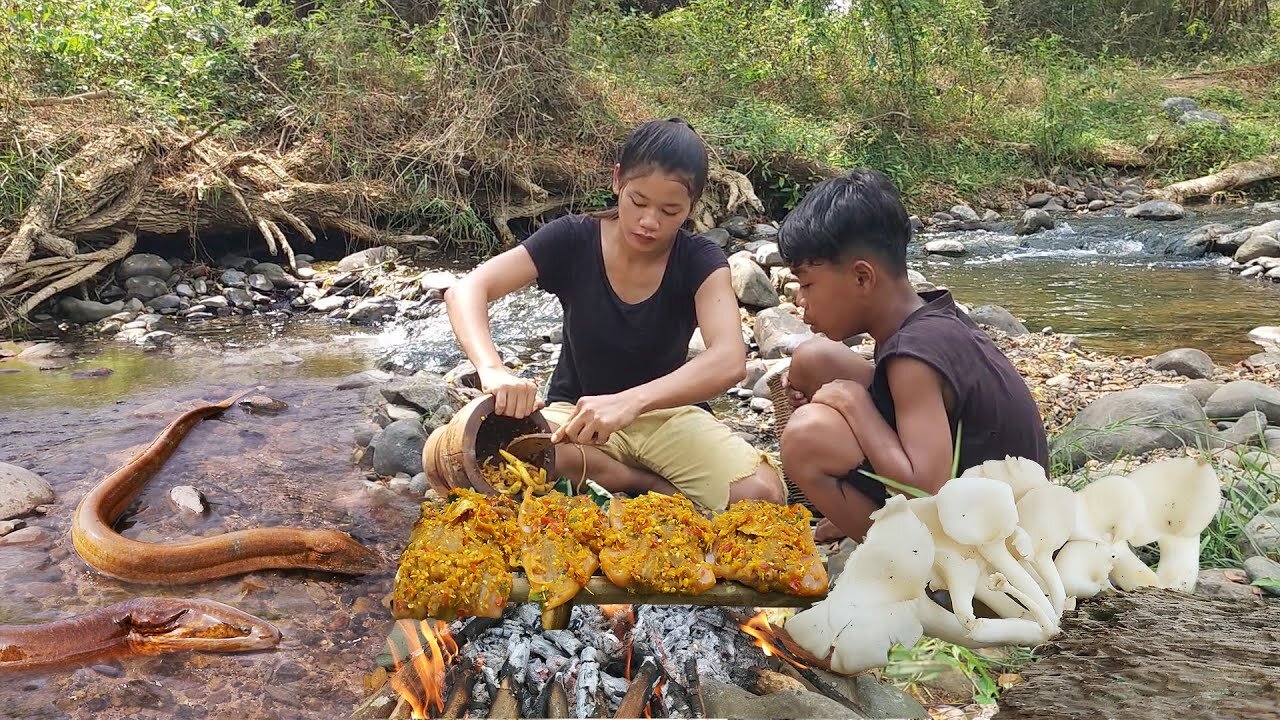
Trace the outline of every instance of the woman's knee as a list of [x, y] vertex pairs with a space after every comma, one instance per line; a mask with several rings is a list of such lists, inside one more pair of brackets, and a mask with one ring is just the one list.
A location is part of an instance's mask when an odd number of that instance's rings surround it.
[[786, 500], [786, 494], [778, 473], [767, 462], [761, 462], [752, 474], [736, 481], [730, 486], [730, 504], [742, 500], [756, 500], [780, 504], [784, 504]]

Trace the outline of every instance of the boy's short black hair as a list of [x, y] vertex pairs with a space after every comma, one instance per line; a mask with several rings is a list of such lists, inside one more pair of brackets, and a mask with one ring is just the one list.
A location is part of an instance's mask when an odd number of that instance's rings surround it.
[[893, 270], [906, 274], [906, 249], [912, 233], [909, 218], [898, 191], [889, 178], [880, 171], [858, 167], [842, 176], [824, 181], [813, 188], [785, 218], [779, 229], [778, 243], [782, 260], [792, 267], [815, 262], [834, 262], [862, 253], [874, 254]]

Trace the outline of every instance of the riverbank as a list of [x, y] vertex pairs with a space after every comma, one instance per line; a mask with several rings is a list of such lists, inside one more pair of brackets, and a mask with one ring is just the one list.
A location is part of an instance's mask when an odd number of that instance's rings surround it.
[[[414, 305], [424, 316], [413, 320], [408, 312], [365, 326], [334, 316], [217, 315], [176, 325], [167, 343], [142, 346], [101, 336], [68, 336], [60, 343], [0, 345], [0, 394], [8, 402], [0, 420], [0, 461], [33, 470], [48, 481], [51, 495], [37, 499], [0, 538], [0, 560], [13, 591], [0, 613], [16, 621], [30, 621], [131, 596], [132, 590], [96, 579], [71, 550], [65, 528], [75, 503], [104, 472], [122, 462], [183, 407], [253, 385], [286, 406], [269, 412], [237, 407], [224, 422], [205, 422], [121, 525], [126, 536], [157, 540], [275, 524], [343, 527], [391, 561], [401, 549], [426, 486], [420, 463], [423, 438], [466, 400], [466, 371], [435, 300]], [[1095, 444], [1096, 457], [1072, 459], [1076, 447], [1105, 437], [1134, 448], [1140, 458], [1188, 452], [1210, 456], [1226, 485], [1226, 503], [1204, 539], [1202, 591], [1248, 599], [1258, 591], [1246, 581], [1270, 573], [1267, 556], [1280, 552], [1266, 527], [1280, 497], [1280, 420], [1275, 367], [1208, 360], [1189, 348], [1167, 356], [1116, 356], [1085, 349], [1069, 334], [1031, 332], [1015, 335], [993, 328], [989, 331], [1027, 379], [1055, 438], [1054, 477], [1078, 485], [1107, 472], [1107, 446]], [[109, 717], [111, 708], [133, 717], [174, 717], [186, 704], [213, 701], [236, 712], [322, 717], [345, 714], [358, 700], [391, 621], [382, 604], [391, 587], [388, 573], [349, 582], [311, 574], [266, 572], [183, 590], [236, 604], [283, 626], [288, 641], [272, 654], [112, 663], [25, 685], [19, 705], [28, 717]], [[743, 333], [752, 346], [751, 379], [714, 402], [720, 417], [763, 449], [776, 449], [777, 429], [761, 387], [805, 331], [785, 302], [786, 278], [776, 271], [775, 308], [745, 312]], [[980, 691], [985, 672], [1017, 673], [1018, 663], [924, 644], [913, 653], [904, 651], [884, 674], [934, 705], [934, 717], [955, 717]], [[533, 290], [493, 307], [493, 324], [505, 357], [519, 372], [545, 380], [558, 349], [556, 303]], [[390, 261], [363, 270], [362, 282], [406, 287], [443, 272]], [[171, 504], [170, 486], [190, 485], [207, 504], [195, 517]], [[736, 255], [737, 274], [767, 275], [768, 247]], [[1010, 319], [988, 308], [987, 321], [1006, 325]], [[968, 718], [991, 714], [988, 706], [969, 708]], [[1074, 423], [1086, 439], [1065, 442]], [[1249, 576], [1207, 571], [1247, 567]], [[978, 315], [979, 298], [958, 297]], [[1167, 429], [1198, 424], [1189, 433]]]

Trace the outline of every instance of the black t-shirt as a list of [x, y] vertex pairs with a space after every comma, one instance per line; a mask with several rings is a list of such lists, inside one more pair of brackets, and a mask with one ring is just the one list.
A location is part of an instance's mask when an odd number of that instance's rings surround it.
[[608, 280], [601, 247], [600, 218], [571, 214], [545, 224], [522, 243], [536, 265], [538, 287], [559, 297], [563, 308], [563, 347], [548, 389], [547, 402], [576, 402], [581, 396], [611, 394], [630, 389], [671, 373], [686, 361], [689, 341], [697, 326], [695, 294], [706, 278], [717, 268], [729, 266], [723, 251], [709, 240], [680, 229], [670, 253], [662, 281], [651, 297], [632, 305], [618, 298]]
[[942, 289], [919, 294], [927, 303], [911, 314], [897, 332], [875, 350], [876, 365], [870, 392], [873, 402], [890, 426], [896, 428], [896, 415], [887, 377], [887, 360], [896, 356], [908, 356], [920, 359], [935, 369], [954, 392], [954, 407], [948, 411], [953, 438], [961, 422], [960, 472], [989, 460], [1003, 460], [1006, 456], [1023, 457], [1035, 461], [1048, 470], [1049, 456], [1043, 419], [1024, 379], [986, 333], [957, 308], [950, 293]]

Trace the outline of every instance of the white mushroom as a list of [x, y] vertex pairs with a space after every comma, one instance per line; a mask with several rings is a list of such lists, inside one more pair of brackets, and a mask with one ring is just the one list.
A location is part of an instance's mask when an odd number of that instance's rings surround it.
[[888, 663], [888, 652], [896, 642], [908, 648], [914, 646], [924, 632], [917, 615], [916, 598], [887, 605], [860, 607], [849, 613], [850, 622], [835, 640], [830, 669], [836, 672], [850, 675], [862, 672], [874, 667], [882, 667]]
[[1194, 589], [1199, 569], [1201, 534], [1215, 516], [1222, 500], [1219, 478], [1210, 464], [1202, 459], [1183, 457], [1158, 461], [1139, 468], [1129, 475], [1129, 480], [1144, 497], [1146, 510], [1144, 520], [1129, 539], [1134, 546], [1157, 542], [1160, 552], [1160, 560], [1157, 568], [1158, 584], [1162, 587], [1188, 592]]
[[790, 618], [783, 627], [792, 640], [807, 652], [821, 660], [832, 658], [833, 667], [855, 668], [868, 657], [879, 657], [875, 648], [889, 645], [912, 634], [910, 603], [923, 594], [934, 560], [933, 538], [926, 527], [908, 510], [906, 497], [892, 496], [884, 507], [872, 515], [873, 523], [863, 543], [853, 551], [827, 598]]
[[1049, 634], [1034, 620], [1019, 618], [978, 619], [972, 629], [965, 627], [954, 614], [942, 607], [927, 596], [916, 600], [917, 614], [925, 635], [970, 648], [995, 647], [1010, 645], [1024, 645], [1033, 646], [1049, 639]]
[[1075, 493], [1068, 488], [1056, 485], [1047, 485], [1029, 490], [1016, 503], [1020, 529], [1024, 530], [1029, 541], [1027, 549], [1019, 548], [1030, 564], [1036, 578], [1048, 597], [1056, 618], [1060, 617], [1065, 605], [1066, 593], [1052, 556], [1068, 541], [1075, 526], [1077, 501]]
[[935, 589], [947, 589], [953, 613], [964, 627], [972, 627], [976, 619], [973, 602], [976, 598], [1002, 617], [1022, 617], [1027, 611], [1005, 594], [995, 592], [979, 582], [980, 578], [991, 573], [991, 569], [978, 555], [976, 548], [959, 545], [946, 534], [938, 517], [935, 497], [910, 499], [908, 506], [912, 511], [930, 531], [934, 539], [935, 555], [933, 570], [929, 585]]
[[1021, 499], [1024, 494], [1033, 488], [1051, 486], [1044, 468], [1034, 461], [1026, 458], [1008, 456], [1003, 460], [990, 460], [965, 470], [960, 477], [982, 477], [998, 480], [1010, 486], [1016, 500]]
[[987, 477], [958, 477], [945, 483], [935, 496], [940, 521], [946, 534], [959, 544], [977, 546], [978, 552], [994, 571], [1003, 575], [1011, 586], [1023, 594], [1031, 603], [1027, 608], [1050, 636], [1058, 631], [1057, 617], [1046, 594], [1008, 550], [1006, 542], [1018, 527], [1018, 516], [1012, 488], [1007, 484]]
[[1070, 540], [1062, 547], [1055, 558], [1054, 563], [1063, 584], [1065, 594], [1069, 598], [1089, 598], [1111, 588], [1109, 578], [1114, 562], [1113, 545], [1101, 543], [1090, 540]]
[[1087, 539], [1109, 543], [1127, 541], [1135, 534], [1145, 515], [1145, 500], [1135, 484], [1126, 477], [1117, 475], [1109, 475], [1094, 480], [1076, 493], [1078, 501], [1076, 527], [1071, 539]]

